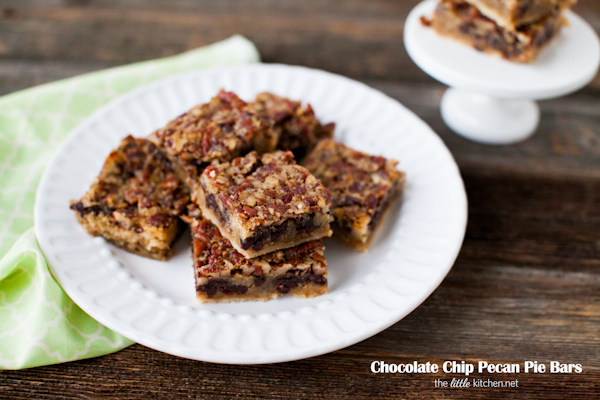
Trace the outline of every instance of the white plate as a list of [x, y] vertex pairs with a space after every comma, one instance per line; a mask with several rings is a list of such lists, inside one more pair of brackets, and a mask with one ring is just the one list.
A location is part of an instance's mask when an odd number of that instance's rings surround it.
[[[143, 345], [178, 356], [211, 362], [249, 364], [289, 361], [319, 355], [346, 347], [372, 336], [400, 320], [425, 300], [440, 283], [453, 264], [463, 240], [467, 216], [467, 203], [463, 183], [453, 158], [438, 136], [422, 121], [396, 101], [358, 82], [323, 71], [280, 65], [253, 65], [200, 71], [163, 80], [130, 92], [102, 108], [73, 131], [61, 147], [47, 169], [38, 188], [35, 209], [35, 224], [38, 240], [56, 278], [71, 298], [88, 314], [106, 326]], [[69, 200], [79, 198], [88, 188], [109, 152], [128, 133], [143, 137], [197, 103], [208, 101], [222, 87], [236, 92], [244, 99], [251, 100], [258, 92], [265, 91], [311, 103], [322, 121], [335, 122], [337, 139], [356, 149], [400, 160], [400, 168], [408, 174], [404, 197], [393, 206], [368, 253], [358, 254], [330, 240], [326, 241], [329, 270], [329, 294], [311, 299], [284, 298], [266, 302], [202, 305], [195, 300], [194, 282], [188, 239], [184, 236], [176, 246], [176, 256], [167, 262], [159, 262], [132, 255], [98, 238], [91, 238], [80, 226], [68, 205]]]

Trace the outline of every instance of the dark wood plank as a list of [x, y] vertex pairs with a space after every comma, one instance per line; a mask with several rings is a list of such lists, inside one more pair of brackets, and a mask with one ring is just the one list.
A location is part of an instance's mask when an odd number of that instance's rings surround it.
[[[408, 12], [418, 1], [383, 1], [369, 2], [359, 1], [315, 0], [299, 2], [271, 0], [255, 1], [249, 7], [246, 2], [205, 0], [197, 2], [184, 1], [172, 2], [154, 1], [142, 7], [139, 1], [130, 2], [72, 1], [48, 3], [36, 1], [19, 2], [8, 1], [0, 14], [0, 57], [9, 59], [64, 60], [79, 62], [97, 61], [114, 65], [171, 55], [225, 38], [237, 33], [245, 35], [257, 44], [266, 62], [278, 62], [316, 67], [358, 78], [373, 78], [427, 80], [427, 76], [412, 63], [403, 49], [402, 40], [404, 21]], [[598, 3], [593, 0], [582, 0], [577, 8], [600, 31], [600, 16]]]

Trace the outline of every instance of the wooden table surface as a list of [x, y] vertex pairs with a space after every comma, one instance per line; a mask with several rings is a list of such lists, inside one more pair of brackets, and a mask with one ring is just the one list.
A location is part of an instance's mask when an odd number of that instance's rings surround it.
[[[399, 100], [433, 127], [450, 149], [460, 166], [469, 198], [469, 221], [464, 245], [455, 265], [438, 290], [408, 317], [374, 337], [340, 351], [310, 359], [274, 365], [240, 366], [211, 364], [183, 359], [135, 345], [110, 356], [21, 371], [0, 372], [0, 398], [93, 397], [294, 398], [537, 398], [600, 398], [600, 76], [589, 86], [573, 95], [541, 103], [542, 121], [536, 136], [522, 144], [505, 147], [491, 147], [468, 142], [450, 132], [439, 117], [439, 102], [445, 87], [424, 74], [409, 59], [402, 45], [403, 21], [417, 0], [238, 0], [127, 0], [1, 0], [0, 5], [0, 94], [103, 68], [175, 54], [240, 33], [255, 42], [265, 62], [296, 64], [332, 71], [364, 82]], [[531, 360], [547, 363], [553, 360], [583, 364], [582, 374], [520, 374], [516, 376], [483, 375], [476, 377], [519, 380], [519, 389], [435, 389], [434, 378], [461, 377], [449, 374], [372, 374], [369, 365], [374, 360], [399, 363], [454, 360], [508, 362]], [[600, 0], [581, 0], [575, 9], [600, 31]]]

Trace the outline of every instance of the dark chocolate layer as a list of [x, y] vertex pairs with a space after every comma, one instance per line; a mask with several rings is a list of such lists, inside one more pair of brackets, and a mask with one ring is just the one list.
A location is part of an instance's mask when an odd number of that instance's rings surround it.
[[[308, 282], [319, 285], [327, 285], [327, 279], [321, 275], [317, 275], [313, 273], [307, 274], [302, 274], [297, 270], [291, 270], [274, 280], [274, 284], [277, 291], [282, 294], [287, 294], [293, 289]], [[197, 286], [197, 291], [204, 293], [210, 298], [220, 292], [226, 295], [239, 294], [243, 294], [247, 292], [250, 287], [243, 285], [237, 285], [230, 282], [229, 280], [220, 278], [212, 278], [208, 283]], [[266, 280], [262, 277], [254, 277], [254, 284], [257, 286], [262, 286]]]
[[240, 246], [245, 250], [252, 248], [257, 251], [262, 249], [267, 244], [272, 243], [277, 241], [288, 231], [290, 227], [294, 228], [296, 233], [301, 234], [312, 232], [315, 228], [313, 215], [305, 215], [301, 218], [289, 220], [279, 225], [273, 225], [265, 229], [262, 229], [252, 236], [240, 242]]

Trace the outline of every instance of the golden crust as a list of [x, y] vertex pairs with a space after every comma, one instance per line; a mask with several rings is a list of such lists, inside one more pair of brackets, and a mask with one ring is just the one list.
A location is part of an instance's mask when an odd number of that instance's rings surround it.
[[179, 221], [168, 227], [147, 227], [148, 230], [141, 233], [136, 233], [128, 229], [121, 228], [113, 223], [109, 217], [101, 214], [97, 215], [91, 214], [82, 217], [78, 213], [77, 218], [84, 229], [92, 236], [101, 236], [115, 245], [135, 254], [145, 257], [162, 261], [166, 260], [172, 253], [171, 245], [183, 231], [183, 224]]
[[[245, 294], [225, 294], [221, 292], [211, 297], [207, 297], [204, 293], [198, 293], [197, 298], [200, 302], [207, 303], [223, 303], [247, 301], [268, 301], [279, 297], [282, 295], [267, 289], [269, 285], [265, 284], [265, 288], [252, 286]], [[290, 290], [289, 295], [301, 298], [308, 298], [320, 296], [328, 293], [327, 285], [319, 285], [311, 283], [305, 283]]]

